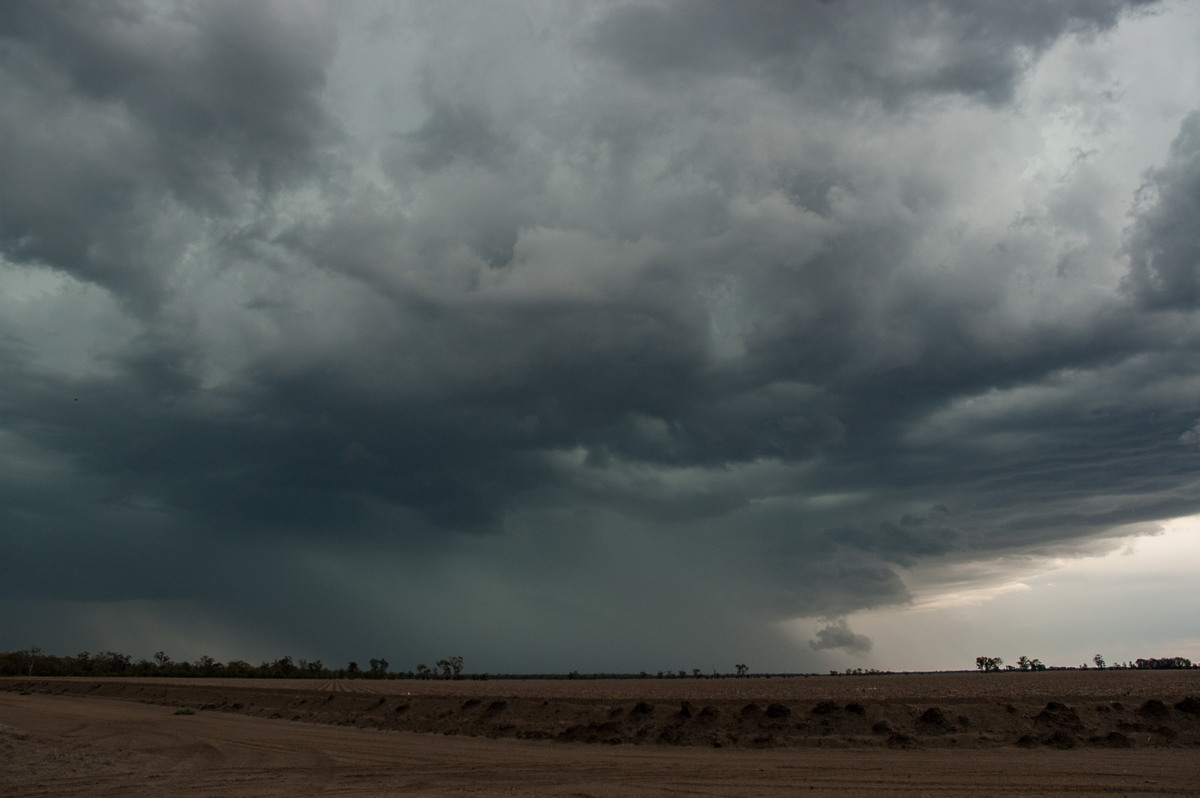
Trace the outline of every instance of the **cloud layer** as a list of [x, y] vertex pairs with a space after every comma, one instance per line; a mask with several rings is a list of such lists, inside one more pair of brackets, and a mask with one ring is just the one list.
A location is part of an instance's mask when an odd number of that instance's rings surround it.
[[[100, 648], [182, 627], [176, 646], [227, 656], [385, 656], [397, 663], [458, 653], [485, 669], [670, 669], [748, 651], [779, 670], [818, 667], [826, 649], [866, 653], [870, 642], [833, 620], [805, 647], [778, 631], [781, 620], [838, 617], [907, 601], [906, 568], [950, 556], [966, 562], [1085, 547], [1124, 525], [1200, 513], [1195, 435], [1200, 286], [1200, 98], [1196, 75], [1143, 92], [1135, 36], [1166, 29], [1138, 3], [713, 3], [369, 5], [124, 2], [66, 7], [8, 2], [0, 13], [0, 286], [0, 439], [4, 446], [0, 598], [11, 648], [49, 621]], [[97, 631], [119, 606], [137, 607], [145, 632]], [[1183, 35], [1162, 44], [1163, 58], [1198, 69]], [[1196, 23], [1191, 6], [1150, 6], [1183, 30]]]

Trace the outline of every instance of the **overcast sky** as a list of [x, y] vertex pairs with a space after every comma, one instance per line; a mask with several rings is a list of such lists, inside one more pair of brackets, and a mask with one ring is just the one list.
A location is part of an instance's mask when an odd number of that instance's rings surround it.
[[402, 669], [460, 654], [468, 671], [733, 670], [819, 671], [828, 667], [969, 668], [980, 653], [1075, 665], [1094, 648], [1111, 658], [1200, 654], [1200, 587], [1177, 567], [1195, 555], [1200, 493], [1200, 3], [1091, 0], [847, 2], [42, 2], [0, 4], [0, 649], [166, 651], [176, 659], [383, 658]]

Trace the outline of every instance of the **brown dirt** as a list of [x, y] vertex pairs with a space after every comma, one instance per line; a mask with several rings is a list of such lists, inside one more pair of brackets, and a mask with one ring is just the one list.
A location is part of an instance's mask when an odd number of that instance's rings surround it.
[[[524, 795], [657, 795], [685, 791], [700, 795], [841, 794], [1028, 794], [1067, 791], [1077, 794], [1196, 794], [1200, 776], [1200, 672], [1108, 672], [1020, 674], [963, 674], [708, 680], [303, 682], [258, 680], [0, 680], [0, 796], [217, 795], [442, 795], [506, 793]], [[198, 710], [193, 716], [173, 714], [182, 705]]]

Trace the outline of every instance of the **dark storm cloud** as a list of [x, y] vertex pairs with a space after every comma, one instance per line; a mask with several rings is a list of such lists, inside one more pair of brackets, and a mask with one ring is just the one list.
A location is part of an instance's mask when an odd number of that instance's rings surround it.
[[[332, 650], [356, 656], [355, 641], [417, 640], [436, 657], [478, 646], [509, 668], [674, 667], [726, 644], [794, 656], [774, 624], [802, 617], [833, 618], [909, 600], [905, 569], [925, 562], [1077, 547], [1124, 524], [1200, 512], [1194, 440], [1196, 328], [1186, 312], [1195, 301], [1196, 116], [1187, 118], [1164, 164], [1152, 171], [1129, 233], [1127, 293], [1113, 287], [1115, 237], [1079, 164], [1016, 220], [975, 198], [1024, 168], [1028, 136], [1005, 108], [1052, 46], [1116, 29], [1126, 3], [725, 4], [701, 2], [541, 9], [451, 4], [332, 15], [289, 4], [7, 5], [2, 14], [0, 247], [14, 292], [0, 327], [0, 430], [16, 455], [0, 476], [18, 498], [0, 507], [6, 598], [197, 601], [228, 622], [295, 641], [327, 634]], [[870, 649], [843, 621], [827, 623], [804, 653]]]
[[893, 4], [884, 10], [868, 2], [785, 2], [770, 0], [733, 4], [707, 0], [656, 5], [626, 4], [614, 11], [597, 27], [593, 44], [639, 77], [689, 80], [723, 73], [767, 77], [781, 90], [792, 92], [818, 90], [856, 100], [869, 95], [891, 105], [913, 96], [948, 93], [968, 95], [989, 103], [1007, 102], [1031, 60], [1066, 32], [1097, 32], [1113, 27], [1125, 9], [1147, 3], [1116, 0], [1064, 3], [929, 2]]
[[173, 191], [189, 200], [224, 201], [221, 188], [209, 182], [223, 172], [267, 186], [316, 166], [313, 149], [329, 136], [327, 114], [317, 101], [334, 44], [332, 21], [303, 9], [221, 2], [156, 9], [138, 3], [102, 4], [87, 3], [46, 7], [40, 3], [9, 3], [1, 23], [19, 66], [67, 96], [118, 106], [150, 130], [157, 157]]
[[841, 620], [826, 626], [819, 630], [814, 640], [810, 641], [810, 645], [814, 650], [843, 649], [852, 654], [859, 655], [869, 653], [872, 647], [872, 641], [868, 637], [853, 632], [845, 620]]
[[492, 130], [492, 124], [483, 110], [475, 107], [435, 101], [435, 106], [429, 118], [418, 131], [408, 136], [413, 149], [413, 160], [421, 169], [432, 171], [449, 166], [459, 160], [478, 163], [486, 166], [503, 157], [503, 152], [507, 147]]
[[1172, 143], [1169, 158], [1163, 167], [1151, 171], [1143, 189], [1146, 206], [1137, 217], [1129, 241], [1131, 263], [1129, 284], [1137, 298], [1147, 307], [1158, 309], [1193, 310], [1200, 306], [1200, 233], [1196, 222], [1200, 217], [1200, 112], [1193, 112], [1184, 120], [1177, 138]]
[[6, 143], [0, 163], [6, 177], [0, 196], [0, 250], [14, 261], [44, 264], [111, 288], [124, 299], [144, 305], [162, 297], [162, 263], [179, 259], [197, 223], [185, 209], [204, 215], [231, 213], [248, 192], [269, 191], [319, 169], [319, 147], [330, 141], [334, 129], [318, 98], [335, 40], [329, 20], [264, 4], [216, 3], [154, 8], [141, 3], [52, 5], [17, 2], [0, 11], [0, 36], [5, 50], [4, 109], [0, 121]]

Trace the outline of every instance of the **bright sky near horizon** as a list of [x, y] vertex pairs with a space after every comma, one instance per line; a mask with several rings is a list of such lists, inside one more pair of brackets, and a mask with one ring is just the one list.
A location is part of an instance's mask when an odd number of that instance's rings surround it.
[[399, 669], [459, 654], [470, 671], [765, 670], [969, 668], [978, 654], [1065, 664], [1174, 654], [1200, 659], [1195, 565], [1200, 561], [1200, 2], [1119, 0], [824, 2], [769, 0], [206, 2], [151, 0], [69, 4], [8, 0], [0, 12], [0, 650], [167, 652], [176, 659], [386, 659]]
[[[849, 651], [830, 668], [839, 670], [857, 667], [915, 671], [972, 668], [976, 656], [999, 656], [1012, 665], [1022, 655], [1060, 666], [1092, 665], [1094, 654], [1101, 654], [1109, 664], [1145, 658], [1182, 656], [1200, 663], [1200, 587], [1195, 576], [1200, 557], [1200, 516], [1164, 522], [1161, 533], [1116, 539], [1108, 553], [1096, 556], [1064, 556], [1030, 559], [999, 575], [995, 581], [981, 580], [964, 584], [933, 584], [915, 592], [911, 605], [857, 613], [848, 620], [856, 632], [873, 641], [870, 651]], [[798, 622], [793, 632], [800, 639], [812, 638], [813, 622]]]

